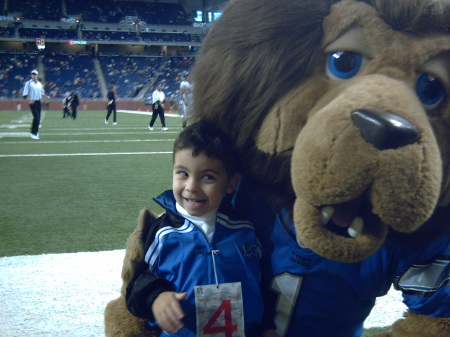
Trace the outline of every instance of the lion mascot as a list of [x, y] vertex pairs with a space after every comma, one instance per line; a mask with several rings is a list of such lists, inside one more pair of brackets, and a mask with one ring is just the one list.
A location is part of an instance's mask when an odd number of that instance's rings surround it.
[[[200, 51], [194, 71], [194, 120], [213, 120], [236, 141], [245, 168], [244, 177], [235, 196], [235, 207], [246, 214], [254, 224], [265, 251], [262, 263], [262, 289], [266, 303], [265, 324], [275, 327], [279, 337], [354, 337], [362, 335], [364, 319], [369, 315], [377, 297], [385, 295], [392, 285], [401, 292], [408, 308], [403, 318], [393, 324], [389, 332], [376, 336], [405, 337], [450, 337], [450, 0], [230, 0], [219, 19], [213, 23]], [[144, 254], [142, 240], [154, 217], [148, 209], [140, 213], [139, 226], [128, 242], [122, 275], [124, 284], [121, 297], [109, 303], [105, 313], [106, 336], [150, 336], [157, 333], [127, 311], [123, 298], [126, 286], [131, 281]]]

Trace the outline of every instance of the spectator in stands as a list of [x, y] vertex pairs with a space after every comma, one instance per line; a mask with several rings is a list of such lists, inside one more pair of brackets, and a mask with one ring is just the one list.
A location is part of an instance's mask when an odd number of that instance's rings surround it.
[[79, 100], [78, 96], [76, 92], [72, 92], [71, 95], [72, 97], [71, 102], [72, 116], [73, 120], [75, 120], [77, 116], [77, 109], [79, 105]]
[[193, 86], [191, 77], [190, 74], [186, 80], [182, 80], [180, 84], [180, 91], [179, 91], [182, 104], [180, 107], [182, 111], [183, 115], [182, 127], [183, 129], [186, 127], [188, 118], [189, 118], [189, 114], [191, 107], [193, 96]]
[[109, 91], [107, 95], [107, 115], [105, 120], [105, 124], [108, 124], [108, 120], [111, 114], [112, 112], [113, 114], [113, 121], [112, 125], [117, 125], [116, 114], [116, 98], [117, 100], [116, 86], [115, 82], [111, 82], [111, 86]]
[[38, 80], [38, 70], [32, 70], [31, 75], [31, 79], [26, 82], [23, 91], [23, 96], [24, 100], [28, 98], [29, 103], [31, 112], [33, 116], [33, 119], [31, 127], [30, 137], [36, 140], [40, 138], [38, 134], [40, 125], [41, 112], [42, 108], [41, 102], [42, 96], [46, 97], [47, 99], [51, 98], [45, 94], [42, 84]]
[[149, 127], [148, 127], [151, 132], [153, 130], [153, 126], [158, 115], [159, 115], [160, 120], [162, 125], [162, 131], [167, 131], [168, 129], [166, 126], [165, 122], [165, 118], [163, 104], [165, 101], [165, 95], [163, 91], [161, 89], [161, 84], [158, 84], [155, 91], [153, 92], [152, 99], [152, 116]]

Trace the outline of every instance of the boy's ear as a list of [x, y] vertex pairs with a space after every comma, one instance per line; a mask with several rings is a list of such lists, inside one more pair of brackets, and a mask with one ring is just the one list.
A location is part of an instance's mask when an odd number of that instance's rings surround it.
[[233, 193], [235, 189], [241, 178], [241, 174], [239, 173], [237, 173], [235, 174], [229, 178], [229, 179], [226, 191], [229, 194]]

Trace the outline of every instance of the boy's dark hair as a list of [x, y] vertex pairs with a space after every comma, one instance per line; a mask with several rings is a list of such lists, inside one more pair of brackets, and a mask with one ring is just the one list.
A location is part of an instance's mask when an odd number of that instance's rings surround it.
[[173, 151], [173, 157], [179, 150], [192, 149], [192, 154], [194, 157], [202, 153], [206, 155], [207, 157], [216, 159], [222, 162], [227, 172], [230, 176], [240, 171], [240, 161], [238, 153], [229, 137], [221, 130], [216, 125], [209, 122], [201, 121], [188, 126], [182, 131], [174, 142]]

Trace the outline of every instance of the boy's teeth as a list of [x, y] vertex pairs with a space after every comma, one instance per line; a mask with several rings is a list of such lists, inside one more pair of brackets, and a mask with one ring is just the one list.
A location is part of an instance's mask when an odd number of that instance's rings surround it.
[[335, 210], [332, 206], [327, 206], [321, 209], [321, 215], [320, 220], [322, 225], [326, 225], [332, 217]]
[[348, 233], [351, 237], [355, 238], [360, 235], [363, 231], [364, 225], [364, 221], [361, 217], [357, 216], [352, 222], [350, 226], [347, 231], [348, 231]]

